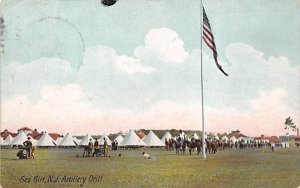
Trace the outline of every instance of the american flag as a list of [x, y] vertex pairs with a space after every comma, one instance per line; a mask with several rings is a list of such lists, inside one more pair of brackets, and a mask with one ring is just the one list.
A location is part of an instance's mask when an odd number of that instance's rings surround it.
[[223, 70], [221, 65], [218, 62], [217, 56], [218, 56], [215, 43], [214, 41], [214, 37], [212, 33], [210, 24], [204, 8], [203, 6], [203, 39], [208, 46], [213, 52], [213, 56], [217, 67], [218, 67], [221, 72], [227, 76], [229, 75]]

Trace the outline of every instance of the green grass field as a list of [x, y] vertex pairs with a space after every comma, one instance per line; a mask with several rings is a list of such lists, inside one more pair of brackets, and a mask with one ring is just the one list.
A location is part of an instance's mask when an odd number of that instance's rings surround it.
[[[145, 149], [127, 150], [109, 151], [110, 157], [86, 158], [81, 157], [83, 149], [78, 148], [74, 149], [37, 149], [35, 160], [16, 160], [17, 149], [1, 149], [1, 184], [3, 188], [28, 187], [139, 187], [235, 187], [239, 188], [244, 187], [262, 187], [295, 188], [300, 186], [300, 148], [277, 149], [273, 152], [267, 149], [226, 150], [218, 152], [216, 155], [208, 155], [208, 159], [204, 160], [196, 154], [191, 155], [177, 155], [172, 151], [167, 151], [163, 149]], [[141, 158], [143, 150], [151, 155], [155, 158], [150, 160]], [[74, 180], [65, 180], [69, 177], [75, 177]], [[122, 157], [117, 157], [120, 152]], [[80, 157], [75, 156], [80, 153]], [[84, 183], [83, 178], [87, 178]]]

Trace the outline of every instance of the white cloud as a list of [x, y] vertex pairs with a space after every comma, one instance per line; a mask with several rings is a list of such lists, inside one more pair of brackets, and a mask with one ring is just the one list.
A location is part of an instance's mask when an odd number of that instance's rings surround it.
[[122, 73], [123, 72], [130, 74], [139, 73], [151, 73], [156, 71], [156, 69], [152, 67], [144, 66], [142, 66], [140, 62], [136, 59], [131, 57], [123, 56], [118, 56], [115, 61], [114, 64], [115, 68]]
[[[250, 103], [252, 109], [256, 112], [261, 111], [266, 111], [264, 112], [271, 111], [275, 111], [286, 110], [286, 108], [283, 108], [284, 106], [282, 99], [287, 96], [287, 92], [284, 89], [280, 88], [276, 88], [269, 92], [261, 92], [259, 98], [254, 100], [251, 100]], [[280, 107], [280, 109], [277, 108]]]
[[229, 131], [238, 129], [247, 135], [252, 136], [259, 136], [260, 134], [271, 135], [285, 135], [284, 122], [286, 117], [290, 116], [294, 119], [296, 123], [300, 123], [300, 111], [291, 109], [283, 102], [284, 98], [288, 97], [287, 93], [288, 92], [281, 88], [277, 88], [266, 92], [261, 92], [257, 97], [252, 99], [248, 102], [251, 107], [250, 111], [241, 109], [231, 108], [217, 108], [210, 108], [206, 109], [206, 118], [207, 128], [213, 131], [223, 130], [228, 132]]
[[[112, 48], [106, 46], [102, 46], [98, 45], [99, 46], [90, 47], [85, 49], [85, 51], [83, 55], [83, 66], [93, 65], [100, 66], [100, 68], [104, 65], [111, 65], [117, 55], [116, 51]], [[94, 68], [96, 68], [95, 66]]]
[[41, 90], [41, 99], [36, 102], [30, 101], [27, 96], [22, 95], [10, 100], [5, 101], [2, 105], [1, 124], [9, 129], [16, 129], [21, 126], [28, 126], [34, 128], [38, 128], [38, 130], [46, 130], [50, 132], [58, 131], [67, 132], [73, 132], [78, 126], [84, 132], [85, 128], [90, 122], [91, 117], [98, 115], [86, 102], [86, 97], [84, 92], [79, 85], [73, 84], [62, 86], [57, 86], [53, 85], [49, 86], [44, 86]]
[[[87, 48], [83, 55], [83, 62], [79, 69], [72, 68], [69, 62], [56, 58], [42, 58], [29, 63], [10, 63], [3, 66], [1, 71], [3, 88], [2, 95], [5, 98], [9, 98], [23, 94], [27, 96], [31, 101], [40, 98], [40, 92], [42, 87], [48, 85], [63, 85], [71, 83], [79, 84], [95, 102], [106, 103], [110, 105], [117, 100], [121, 103], [132, 104], [140, 95], [153, 101], [158, 96], [166, 96], [166, 92], [173, 93], [168, 95], [176, 95], [185, 91], [180, 86], [188, 87], [189, 83], [185, 84], [187, 78], [191, 78], [193, 68], [186, 71], [177, 70], [176, 66], [166, 67], [170, 65], [163, 65], [164, 62], [175, 63], [182, 63], [187, 59], [188, 53], [184, 50], [182, 41], [174, 31], [164, 28], [150, 30], [145, 37], [145, 46], [141, 47], [146, 54], [137, 56], [130, 56], [118, 55], [114, 49], [106, 46], [96, 46]], [[176, 79], [179, 72], [183, 76], [187, 76], [181, 81]], [[168, 87], [161, 85], [167, 83]], [[152, 62], [152, 58], [157, 59]], [[154, 76], [150, 73], [156, 73]], [[181, 91], [177, 92], [178, 88]]]
[[[147, 107], [154, 102], [161, 99], [168, 98], [174, 100], [199, 100], [200, 92], [200, 64], [199, 66], [200, 55], [199, 50], [194, 50], [193, 53], [189, 54], [183, 50], [181, 54], [187, 54], [188, 58], [184, 58], [184, 63], [176, 64], [163, 63], [162, 61], [151, 61], [151, 58], [156, 58], [160, 57], [155, 47], [156, 42], [150, 45], [151, 42], [146, 42], [143, 48], [148, 49], [147, 45], [154, 47], [148, 50], [146, 54], [139, 54], [140, 56], [134, 57], [118, 55], [114, 49], [106, 46], [98, 46], [87, 48], [84, 54], [83, 65], [76, 71], [70, 67], [69, 63], [63, 60], [55, 58], [43, 58], [26, 64], [16, 63], [12, 63], [2, 66], [1, 74], [2, 78], [2, 87], [6, 89], [1, 91], [4, 99], [23, 94], [27, 96], [31, 99], [39, 99], [41, 88], [47, 85], [63, 85], [71, 83], [79, 84], [85, 91], [91, 100], [99, 105], [114, 105], [123, 106], [129, 108], [134, 106]], [[226, 50], [226, 56], [231, 64], [231, 66], [221, 62], [224, 69], [229, 73], [230, 77], [224, 77], [222, 73], [216, 67], [212, 57], [203, 53], [204, 77], [204, 87], [205, 101], [206, 105], [214, 107], [221, 107], [230, 106], [238, 108], [250, 108], [248, 101], [254, 97], [261, 91], [266, 91], [278, 87], [283, 88], [289, 92], [289, 99], [285, 99], [294, 109], [298, 109], [299, 105], [300, 85], [299, 81], [300, 75], [300, 66], [291, 66], [289, 62], [288, 58], [282, 56], [265, 58], [263, 53], [249, 45], [241, 43], [233, 43], [228, 46]], [[173, 38], [178, 49], [182, 48], [180, 40], [174, 31], [162, 28], [150, 30], [145, 39], [157, 37], [156, 33], [173, 33]], [[119, 101], [117, 105], [115, 101]]]
[[[30, 102], [26, 96], [20, 96], [2, 104], [2, 117], [1, 122], [4, 128], [8, 128], [13, 131], [24, 125], [41, 130], [46, 130], [50, 132], [59, 132], [63, 133], [70, 132], [78, 135], [82, 135], [87, 133], [96, 134], [124, 131], [141, 128], [152, 129], [180, 129], [201, 130], [201, 109], [199, 103], [180, 103], [169, 100], [159, 100], [143, 112], [135, 112], [125, 108], [104, 108], [100, 106], [95, 106], [89, 102], [85, 93], [79, 85], [73, 84], [63, 86], [47, 86], [42, 89], [42, 99], [36, 103]], [[300, 121], [300, 112], [291, 110], [283, 104], [282, 99], [287, 96], [285, 90], [279, 88], [267, 92], [263, 92], [256, 98], [250, 101], [252, 108], [252, 112], [231, 108], [213, 108], [205, 107], [205, 123], [206, 131], [211, 132], [227, 132], [238, 129], [242, 131], [245, 135], [256, 136], [261, 134], [270, 135], [280, 135], [285, 134], [283, 123], [286, 117], [291, 116], [297, 125]]]
[[25, 96], [20, 96], [8, 101], [5, 101], [2, 105], [2, 116], [1, 123], [3, 127], [13, 131], [17, 130], [21, 125], [26, 126], [40, 130], [45, 130], [49, 132], [54, 132], [65, 133], [70, 132], [78, 135], [87, 133], [96, 134], [114, 132], [121, 130], [126, 131], [130, 129], [145, 128], [157, 129], [172, 128], [193, 128], [198, 121], [199, 117], [197, 106], [177, 104], [168, 100], [159, 101], [151, 106], [149, 109], [143, 112], [134, 112], [125, 108], [103, 108], [89, 103], [86, 94], [79, 85], [73, 84], [62, 86], [46, 86], [42, 88], [41, 99], [36, 103], [32, 102]]
[[109, 47], [103, 46], [97, 46], [93, 47], [87, 48], [84, 54], [83, 66], [81, 67], [85, 70], [84, 71], [88, 70], [91, 71], [96, 70], [102, 72], [104, 72], [100, 70], [106, 69], [104, 70], [109, 71], [110, 74], [114, 74], [114, 70], [108, 68], [113, 67], [118, 71], [116, 72], [123, 73], [131, 74], [142, 73], [151, 73], [156, 71], [156, 69], [155, 68], [143, 65], [142, 62], [137, 59], [133, 57], [123, 56], [118, 55], [114, 49]]
[[[231, 43], [226, 49], [226, 56], [232, 65], [230, 68], [235, 73], [239, 73], [244, 75], [247, 79], [251, 77], [253, 81], [258, 78], [266, 78], [270, 79], [269, 76], [277, 81], [282, 79], [286, 80], [295, 79], [295, 75], [299, 77], [300, 71], [300, 65], [296, 66], [291, 66], [291, 65], [287, 57], [282, 56], [265, 58], [263, 52], [260, 51], [249, 45], [241, 43]], [[232, 74], [235, 75], [237, 74]]]
[[72, 102], [76, 103], [77, 102], [81, 102], [82, 96], [83, 98], [84, 93], [82, 89], [79, 85], [75, 84], [67, 84], [69, 85], [59, 86], [55, 86], [51, 85], [45, 86], [41, 89], [41, 101], [43, 101], [49, 104], [54, 104], [60, 106], [64, 106], [64, 104], [67, 104]]
[[32, 97], [32, 94], [39, 92], [42, 86], [49, 84], [62, 84], [71, 76], [74, 71], [71, 67], [69, 63], [63, 60], [56, 58], [42, 58], [29, 63], [22, 64], [18, 62], [14, 62], [7, 64], [1, 65], [1, 80], [2, 88], [6, 88], [1, 91], [3, 98], [9, 97], [16, 96], [16, 95], [25, 94]]
[[[245, 104], [252, 98], [256, 96], [261, 91], [266, 91], [271, 90], [274, 88], [283, 88], [288, 92], [289, 96], [284, 102], [289, 104], [293, 109], [299, 109], [300, 84], [299, 80], [300, 76], [300, 65], [292, 66], [287, 57], [280, 56], [278, 57], [265, 57], [262, 52], [249, 45], [241, 43], [231, 43], [226, 49], [226, 56], [231, 65], [227, 67], [225, 63], [223, 67], [229, 74], [229, 77], [225, 77], [219, 72], [211, 61], [204, 61], [204, 79], [206, 79], [206, 92], [209, 93], [211, 99], [216, 100], [210, 102], [213, 106], [213, 103], [218, 104], [221, 106], [232, 106], [246, 108]], [[220, 97], [219, 91], [223, 91]]]
[[[196, 50], [189, 55], [184, 49], [182, 41], [175, 32], [164, 28], [150, 30], [145, 39], [145, 46], [137, 47], [133, 56], [126, 56], [118, 55], [114, 49], [104, 46], [98, 46], [87, 48], [84, 54], [82, 67], [75, 72], [66, 61], [55, 58], [43, 58], [26, 64], [12, 63], [2, 66], [2, 94], [4, 94], [2, 120], [4, 126], [18, 128], [24, 124], [33, 125], [40, 128], [50, 127], [54, 130], [60, 129], [66, 131], [73, 129], [75, 133], [84, 130], [88, 124], [90, 131], [112, 131], [125, 130], [131, 128], [175, 128], [200, 129], [200, 105], [196, 105], [200, 100], [200, 51]], [[280, 133], [283, 119], [287, 116], [293, 116], [298, 121], [299, 117], [300, 75], [300, 66], [292, 66], [287, 58], [282, 56], [265, 58], [262, 52], [249, 45], [240, 43], [233, 43], [226, 48], [226, 56], [231, 65], [229, 66], [220, 60], [224, 69], [230, 76], [226, 77], [217, 69], [211, 56], [203, 53], [204, 75], [204, 93], [207, 129], [212, 131], [238, 129], [253, 135], [255, 131], [264, 133], [271, 130], [275, 133]]]
[[141, 59], [147, 57], [156, 57], [163, 62], [170, 63], [183, 63], [186, 59], [188, 56], [188, 52], [186, 52], [183, 46], [184, 44], [175, 31], [165, 28], [161, 28], [157, 29], [151, 29], [146, 35], [144, 40], [145, 46], [141, 46], [136, 48], [134, 54]]

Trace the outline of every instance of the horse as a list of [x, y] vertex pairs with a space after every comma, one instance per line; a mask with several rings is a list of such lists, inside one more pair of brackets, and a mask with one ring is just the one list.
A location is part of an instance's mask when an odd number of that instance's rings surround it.
[[200, 139], [197, 139], [193, 142], [191, 142], [188, 144], [189, 148], [189, 152], [191, 156], [192, 150], [194, 150], [196, 147], [197, 151], [198, 156], [199, 155], [201, 151], [201, 149], [202, 143]]
[[174, 139], [174, 144], [176, 152], [176, 154], [179, 154], [182, 148], [182, 142], [179, 140], [175, 141]]
[[239, 141], [239, 148], [241, 149], [245, 149], [247, 145], [246, 144], [244, 141]]
[[172, 138], [169, 139], [165, 138], [165, 146], [166, 150], [174, 150], [175, 146], [174, 148], [175, 144], [175, 140]]
[[224, 150], [224, 142], [220, 140], [217, 142], [219, 150]]
[[168, 140], [168, 149], [170, 150], [174, 150], [175, 149], [174, 144], [175, 146], [174, 142], [175, 144], [175, 140], [172, 138]]
[[166, 150], [169, 150], [169, 143], [167, 138], [165, 138], [165, 146]]
[[212, 142], [210, 140], [206, 140], [206, 153], [210, 153], [208, 154], [212, 153]]
[[211, 142], [211, 153], [214, 154], [217, 152], [218, 148], [218, 142], [214, 140], [214, 141]]
[[189, 146], [189, 142], [187, 140], [183, 140], [182, 143], [182, 147], [181, 145], [182, 150], [182, 154], [185, 154], [186, 147]]

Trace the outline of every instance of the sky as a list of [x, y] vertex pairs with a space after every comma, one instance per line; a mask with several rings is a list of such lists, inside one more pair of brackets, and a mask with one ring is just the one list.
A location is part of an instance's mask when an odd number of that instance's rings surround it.
[[249, 136], [268, 135], [285, 135], [284, 125], [285, 119], [290, 116], [299, 128], [300, 120], [300, 0], [281, 1], [255, 0], [250, 1], [242, 0], [215, 1], [202, 0], [214, 35], [220, 63], [229, 76], [224, 76], [215, 65], [211, 51], [203, 42], [201, 54], [201, 7], [200, 1], [190, 0], [119, 0], [114, 6], [108, 7], [102, 6], [99, 0], [82, 1], [36, 0], [22, 0], [0, 2], [0, 15], [4, 21], [3, 47], [1, 57], [1, 130], [7, 129], [13, 131], [25, 126], [48, 132], [70, 133], [75, 135], [112, 133], [120, 131], [126, 132], [130, 129], [170, 129], [201, 130], [201, 55], [203, 62], [203, 86], [205, 131], [214, 133], [238, 130]]

